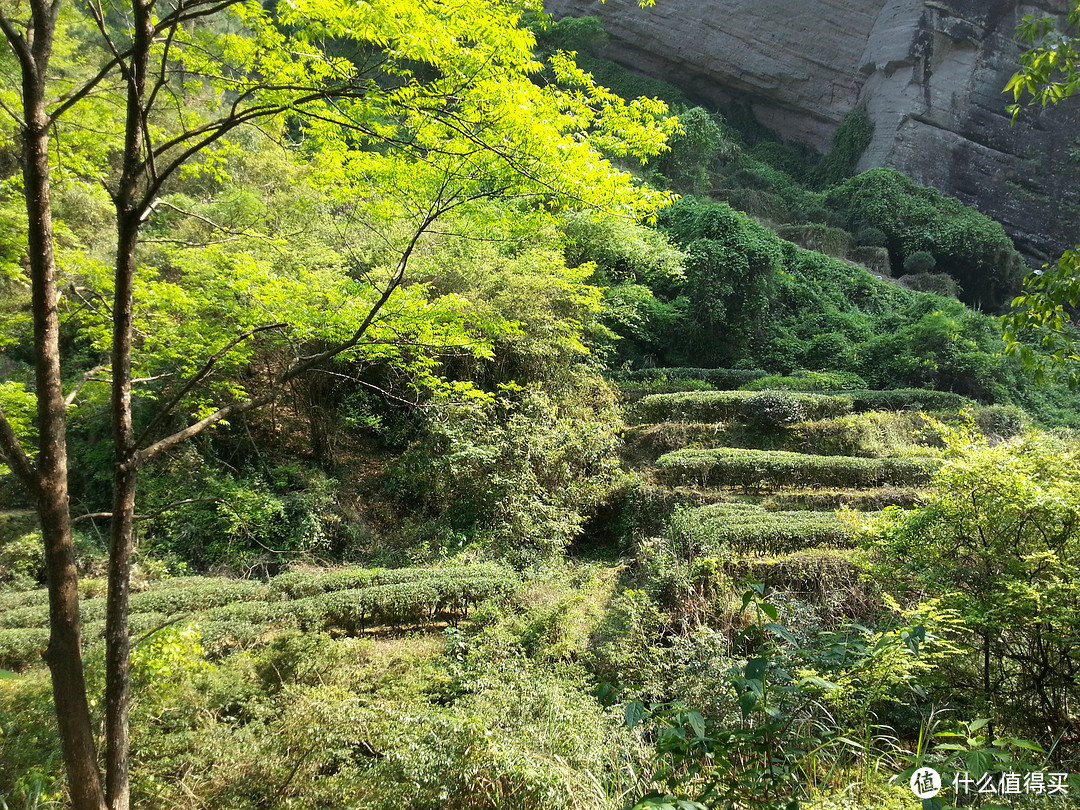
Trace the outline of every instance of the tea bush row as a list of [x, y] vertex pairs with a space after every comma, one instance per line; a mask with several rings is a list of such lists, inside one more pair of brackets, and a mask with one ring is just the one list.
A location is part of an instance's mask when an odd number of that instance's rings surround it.
[[484, 574], [466, 569], [461, 572], [433, 570], [430, 576], [405, 582], [375, 585], [364, 588], [330, 592], [319, 596], [303, 598], [289, 604], [304, 629], [335, 629], [350, 633], [356, 633], [368, 627], [384, 625], [396, 628], [422, 625], [442, 616], [455, 623], [458, 619], [467, 617], [469, 609], [488, 598], [504, 594], [514, 589], [520, 580], [505, 569]]
[[646, 396], [632, 408], [628, 419], [637, 423], [671, 421], [706, 422], [713, 423], [736, 419], [758, 421], [763, 412], [775, 413], [781, 425], [809, 419], [825, 419], [849, 413], [852, 408], [852, 401], [846, 397], [783, 391], [715, 391], [711, 392], [684, 392]]
[[738, 487], [749, 489], [786, 486], [864, 488], [888, 485], [905, 486], [919, 486], [929, 482], [932, 472], [939, 462], [927, 459], [863, 458], [840, 456], [818, 456], [782, 451], [747, 450], [726, 448], [718, 450], [682, 450], [664, 455], [656, 462], [661, 476], [668, 484]]
[[757, 369], [699, 368], [677, 367], [663, 368], [655, 367], [614, 373], [611, 378], [618, 383], [661, 384], [674, 382], [701, 381], [718, 390], [729, 390], [738, 388], [767, 375], [766, 371]]
[[686, 511], [678, 522], [678, 531], [688, 534], [693, 546], [718, 556], [725, 556], [722, 550], [727, 549], [743, 554], [778, 555], [809, 548], [826, 547], [837, 548], [851, 546], [852, 540], [851, 531], [844, 526], [833, 512], [793, 511], [767, 511], [758, 505], [744, 504], [715, 504]]
[[448, 566], [436, 569], [417, 567], [393, 569], [367, 568], [355, 568], [323, 573], [290, 572], [274, 578], [270, 583], [271, 589], [287, 598], [303, 598], [341, 590], [352, 590], [377, 585], [389, 585], [429, 579], [434, 576], [441, 580], [457, 579], [463, 581], [473, 578], [514, 577], [507, 568], [494, 563], [483, 563], [472, 565]]
[[[957, 411], [967, 407], [979, 413], [978, 404], [966, 397], [951, 392], [926, 389], [896, 389], [879, 391], [873, 390], [854, 389], [831, 391], [827, 394], [782, 390], [698, 391], [654, 394], [644, 397], [631, 408], [627, 418], [634, 423], [671, 421], [716, 422], [737, 419], [752, 421], [759, 419], [766, 396], [774, 410], [782, 403], [790, 414], [780, 424], [791, 424], [795, 421], [828, 419], [848, 414], [875, 411]], [[1019, 409], [999, 409], [994, 410], [994, 422], [1002, 421], [1011, 426], [1020, 422]], [[780, 378], [782, 385], [804, 379], [800, 377]]]
[[[317, 598], [342, 592], [353, 594], [362, 593], [365, 615], [395, 626], [418, 623], [415, 605], [424, 605], [429, 614], [466, 615], [469, 607], [495, 594], [509, 592], [520, 580], [511, 570], [492, 563], [435, 569], [421, 568], [389, 569], [351, 569], [329, 573], [288, 573], [275, 578], [269, 585], [255, 581], [206, 578], [189, 579], [185, 587], [163, 587], [132, 595], [130, 604], [132, 632], [143, 632], [142, 625], [181, 614], [196, 613], [212, 621], [241, 621], [257, 624], [289, 623], [296, 614], [310, 623], [323, 620]], [[0, 612], [0, 629], [48, 627], [47, 603], [30, 604]], [[92, 638], [104, 619], [106, 599], [98, 598], [82, 601], [82, 612], [87, 638]], [[333, 612], [334, 599], [326, 599], [326, 611]], [[337, 626], [332, 616], [325, 619], [328, 626]]]
[[41, 653], [48, 644], [49, 630], [41, 628], [6, 628], [0, 630], [0, 669], [20, 671], [41, 660]]

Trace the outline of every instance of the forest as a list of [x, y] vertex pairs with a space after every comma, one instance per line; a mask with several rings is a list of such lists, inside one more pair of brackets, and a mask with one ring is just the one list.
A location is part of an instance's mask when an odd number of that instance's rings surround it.
[[[1000, 223], [889, 168], [855, 171], [872, 131], [864, 110], [851, 109], [826, 154], [782, 139], [737, 103], [718, 110], [602, 57], [606, 34], [598, 18], [551, 18], [538, 0], [288, 0], [11, 0], [0, 9], [0, 528], [0, 809], [467, 810], [920, 810], [1075, 807], [1080, 793], [1080, 331], [1080, 252], [1039, 269], [1017, 251]], [[1027, 46], [1001, 107], [1066, 103], [1080, 81], [1077, 31], [1027, 19], [1018, 34]]]

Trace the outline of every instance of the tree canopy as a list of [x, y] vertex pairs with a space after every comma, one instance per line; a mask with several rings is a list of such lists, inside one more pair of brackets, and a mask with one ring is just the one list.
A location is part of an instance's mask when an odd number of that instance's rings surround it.
[[[51, 606], [48, 660], [72, 799], [77, 808], [125, 810], [129, 804], [131, 646], [128, 603], [139, 470], [204, 432], [276, 400], [300, 377], [334, 359], [398, 368], [426, 388], [441, 386], [438, 364], [445, 353], [489, 357], [493, 341], [519, 329], [513, 320], [489, 316], [455, 293], [441, 294], [409, 273], [413, 260], [433, 248], [436, 224], [472, 228], [486, 202], [499, 201], [499, 217], [537, 224], [568, 208], [641, 219], [670, 199], [638, 182], [611, 160], [647, 160], [678, 126], [660, 101], [627, 101], [594, 84], [565, 52], [554, 53], [545, 79], [522, 15], [543, 10], [535, 0], [416, 4], [394, 0], [358, 3], [316, 0], [267, 5], [240, 0], [69, 4], [34, 0], [25, 7], [0, 11], [0, 26], [8, 46], [0, 103], [10, 120], [8, 150], [22, 146], [22, 176], [8, 178], [6, 210], [16, 227], [6, 250], [9, 284], [30, 286], [30, 324], [12, 313], [11, 326], [34, 335], [20, 378], [4, 386], [0, 438], [4, 459], [36, 500], [46, 551]], [[104, 785], [100, 777], [83, 671], [69, 481], [68, 429], [87, 411], [107, 414], [112, 440], [110, 538], [106, 649]], [[26, 419], [32, 398], [38, 418]]]

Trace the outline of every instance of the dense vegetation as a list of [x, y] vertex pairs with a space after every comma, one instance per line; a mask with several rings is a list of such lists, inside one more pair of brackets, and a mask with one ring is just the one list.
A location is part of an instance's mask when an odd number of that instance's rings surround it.
[[[250, 82], [296, 69], [270, 58], [288, 37], [361, 72], [367, 90], [234, 127], [177, 169], [146, 209], [134, 256], [134, 420], [147, 442], [163, 442], [210, 417], [214, 426], [168, 446], [139, 472], [130, 599], [131, 803], [140, 808], [918, 808], [906, 778], [920, 764], [941, 770], [948, 789], [927, 807], [991, 805], [948, 788], [952, 774], [1052, 776], [1079, 769], [1076, 713], [1080, 651], [1080, 461], [1075, 450], [1076, 398], [1066, 387], [1031, 382], [1017, 352], [1007, 356], [997, 315], [1019, 285], [1020, 260], [998, 224], [892, 171], [853, 172], [869, 136], [866, 116], [853, 110], [826, 156], [778, 140], [737, 105], [721, 114], [600, 58], [603, 33], [595, 19], [551, 21], [512, 4], [478, 3], [459, 21], [389, 3], [329, 30], [307, 29], [301, 12], [240, 5], [178, 34], [189, 82], [144, 137], [166, 139], [209, 120], [246, 86], [210, 67], [228, 63]], [[106, 83], [57, 129], [51, 160], [70, 485], [88, 693], [99, 694], [108, 675], [110, 544], [116, 486], [111, 433], [116, 275], [115, 206], [121, 108]], [[0, 809], [63, 806], [71, 793], [43, 653], [51, 632], [41, 525], [9, 452], [0, 497]], [[18, 122], [7, 122], [1, 142], [0, 409], [31, 460], [41, 428]], [[63, 7], [54, 59], [64, 87], [93, 79], [97, 27], [126, 42], [128, 21]], [[1080, 783], [1057, 790], [992, 798], [1013, 807], [1073, 807]], [[4, 106], [15, 107], [16, 64], [4, 56]], [[99, 737], [106, 708], [94, 698], [89, 713]]]

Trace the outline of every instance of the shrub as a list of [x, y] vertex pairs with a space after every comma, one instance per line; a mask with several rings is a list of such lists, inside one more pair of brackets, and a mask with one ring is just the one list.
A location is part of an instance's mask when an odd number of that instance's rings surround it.
[[730, 150], [730, 145], [725, 144], [724, 134], [713, 116], [701, 107], [695, 107], [679, 113], [678, 118], [683, 131], [670, 136], [668, 143], [669, 149], [657, 158], [657, 164], [661, 172], [672, 181], [673, 188], [684, 193], [702, 194], [708, 192], [710, 170], [721, 152]]
[[743, 419], [749, 423], [773, 429], [793, 424], [805, 418], [806, 409], [802, 401], [790, 393], [782, 391], [763, 391], [744, 400], [740, 408]]
[[1027, 417], [1023, 410], [1014, 406], [993, 405], [977, 409], [975, 413], [975, 423], [981, 433], [988, 438], [997, 439], [1008, 439], [1018, 435], [1022, 432], [1026, 423]]
[[[712, 392], [686, 392], [670, 394], [656, 394], [645, 397], [631, 408], [628, 418], [637, 423], [673, 421], [702, 422], [718, 422], [744, 418], [746, 414], [744, 402], [760, 394], [750, 391], [716, 391]], [[845, 396], [835, 396], [807, 393], [784, 392], [786, 396], [799, 403], [804, 418], [818, 419], [841, 415], [850, 412], [852, 404], [850, 399]]]
[[832, 213], [829, 209], [823, 206], [814, 206], [801, 211], [798, 215], [800, 220], [807, 223], [825, 225], [830, 221]]
[[783, 197], [774, 193], [757, 189], [747, 188], [726, 188], [713, 190], [710, 196], [716, 199], [727, 203], [733, 208], [755, 217], [776, 222], [786, 221], [790, 216], [790, 211]]
[[11, 609], [32, 606], [48, 606], [48, 592], [44, 587], [31, 590], [0, 592], [0, 615]]
[[767, 314], [773, 277], [782, 265], [781, 242], [774, 233], [723, 203], [702, 204], [690, 199], [678, 203], [663, 214], [663, 226], [685, 249], [687, 256], [685, 294], [688, 299], [693, 331], [692, 340], [693, 357], [702, 357], [707, 363], [720, 365], [738, 356], [760, 331]]
[[866, 488], [886, 485], [918, 486], [928, 483], [938, 463], [934, 460], [885, 458], [879, 459], [833, 456], [817, 456], [781, 451], [748, 450], [727, 448], [719, 450], [683, 450], [663, 455], [657, 462], [660, 474], [668, 483], [751, 488], [792, 486]]
[[958, 298], [961, 291], [959, 286], [955, 279], [944, 273], [921, 272], [903, 276], [898, 282], [904, 286], [915, 291], [927, 292], [944, 297]]
[[731, 390], [736, 389], [757, 378], [766, 376], [767, 372], [759, 369], [691, 368], [672, 367], [674, 368], [648, 368], [625, 372], [616, 372], [612, 376], [616, 382], [624, 380], [635, 382], [701, 381], [718, 390]]
[[1022, 262], [1013, 245], [1001, 226], [973, 209], [932, 189], [921, 187], [898, 172], [888, 169], [874, 169], [847, 180], [826, 193], [827, 205], [844, 212], [849, 226], [860, 228], [869, 226], [876, 227], [886, 234], [887, 245], [894, 262], [918, 252], [930, 251], [962, 287], [965, 301], [991, 310], [1008, 301], [1018, 288], [1021, 275]]
[[822, 224], [810, 224], [806, 225], [786, 225], [777, 229], [777, 234], [781, 238], [794, 243], [806, 249], [823, 253], [834, 257], [845, 258], [851, 247], [851, 236], [847, 231]]
[[776, 555], [819, 546], [846, 547], [853, 545], [852, 533], [833, 512], [797, 511], [767, 511], [758, 505], [739, 504], [717, 504], [684, 511], [679, 521], [673, 521], [676, 530], [684, 535], [679, 544], [695, 550], [695, 554], [731, 558], [730, 551], [746, 554]]
[[835, 510], [845, 507], [853, 511], [870, 512], [880, 511], [890, 506], [898, 506], [904, 509], [909, 509], [915, 506], [920, 498], [920, 492], [917, 488], [889, 486], [864, 490], [846, 490], [790, 492], [778, 492], [771, 495], [761, 503], [766, 509], [791, 510], [797, 509], [816, 510]]
[[[167, 615], [204, 610], [234, 603], [268, 598], [272, 594], [263, 583], [247, 580], [235, 580], [223, 578], [211, 578], [183, 587], [156, 589], [133, 595], [130, 600], [130, 613], [156, 612]], [[88, 600], [87, 605], [103, 603], [104, 599]]]
[[906, 274], [919, 274], [930, 273], [936, 268], [937, 262], [933, 254], [927, 251], [916, 251], [906, 256], [903, 266]]
[[850, 399], [853, 411], [894, 410], [958, 410], [965, 407], [972, 407], [976, 404], [973, 400], [956, 393], [926, 389], [893, 389], [882, 391], [863, 390], [853, 391], [845, 391], [844, 395]]
[[772, 375], [750, 382], [743, 386], [743, 390], [767, 390], [818, 391], [836, 391], [862, 388], [866, 383], [860, 376], [852, 372], [822, 371], [801, 371], [788, 376]]
[[0, 541], [0, 586], [6, 585], [24, 588], [32, 586], [41, 580], [44, 566], [44, 555], [41, 537], [38, 532], [30, 532]]
[[871, 226], [867, 226], [859, 229], [855, 235], [854, 240], [856, 245], [862, 247], [885, 247], [887, 244], [887, 238], [885, 233], [879, 228]]
[[810, 179], [816, 187], [823, 188], [839, 183], [853, 174], [860, 158], [872, 140], [874, 124], [865, 111], [853, 108], [842, 120], [833, 137], [832, 151], [815, 167]]
[[870, 457], [881, 457], [895, 454], [899, 451], [921, 444], [927, 423], [920, 414], [912, 411], [900, 412], [886, 412], [873, 411], [841, 417], [836, 419], [805, 422], [792, 428], [790, 446], [799, 452], [820, 455], [832, 455]]
[[42, 628], [6, 628], [0, 630], [0, 668], [15, 671], [23, 671], [41, 660], [41, 655], [48, 644], [49, 630]]
[[[520, 581], [516, 575], [501, 566], [484, 565], [437, 569], [405, 569], [378, 572], [366, 587], [330, 591], [287, 603], [298, 617], [301, 625], [309, 629], [338, 630], [352, 635], [376, 623], [397, 627], [422, 625], [442, 616], [454, 622], [466, 616], [470, 608], [489, 598], [510, 592]], [[334, 583], [342, 584], [346, 578], [337, 576]]]

